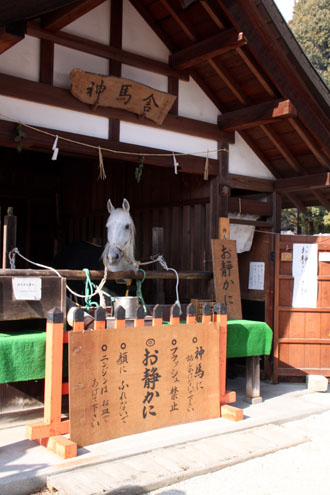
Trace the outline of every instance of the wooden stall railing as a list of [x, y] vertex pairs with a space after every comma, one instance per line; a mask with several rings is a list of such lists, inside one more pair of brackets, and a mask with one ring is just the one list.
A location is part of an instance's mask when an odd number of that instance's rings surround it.
[[[69, 331], [64, 331], [64, 322], [63, 313], [55, 307], [47, 315], [46, 340], [45, 394], [44, 417], [42, 422], [26, 425], [26, 435], [28, 439], [33, 440], [50, 449], [63, 458], [69, 458], [77, 456], [77, 444], [68, 438], [63, 436], [70, 433], [70, 419], [62, 416], [62, 395], [69, 393], [69, 387], [67, 383], [63, 383], [63, 344], [68, 342]], [[210, 306], [206, 304], [203, 310], [202, 323], [215, 322], [219, 324], [219, 381], [220, 415], [229, 419], [239, 420], [244, 418], [242, 410], [229, 406], [227, 402], [233, 402], [237, 399], [235, 392], [227, 392], [226, 387], [226, 357], [227, 335], [227, 317], [226, 306], [219, 304], [214, 305], [212, 314]], [[158, 305], [154, 307], [151, 320], [145, 319], [143, 308], [139, 306], [134, 319], [134, 327], [136, 328], [150, 325], [157, 326], [163, 325], [162, 308]], [[105, 312], [103, 308], [97, 308], [95, 312], [94, 331], [106, 330], [106, 323]], [[72, 332], [84, 332], [84, 316], [82, 308], [78, 308], [74, 313], [73, 326]], [[125, 310], [120, 306], [115, 312], [114, 329], [122, 329], [126, 327]], [[189, 325], [196, 324], [195, 305], [189, 304], [187, 310], [187, 315], [185, 323]], [[173, 305], [171, 309], [171, 315], [169, 325], [178, 325], [180, 321], [179, 306]], [[169, 326], [164, 328], [171, 330]]]

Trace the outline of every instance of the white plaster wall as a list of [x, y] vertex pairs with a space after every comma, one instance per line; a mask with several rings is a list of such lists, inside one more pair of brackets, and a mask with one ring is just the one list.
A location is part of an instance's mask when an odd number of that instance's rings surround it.
[[270, 179], [274, 179], [274, 177], [263, 163], [240, 136], [238, 133], [235, 133], [235, 145], [229, 145], [229, 173], [238, 174], [252, 177]]
[[[108, 75], [109, 71], [109, 60], [107, 59], [88, 54], [57, 45], [55, 45], [54, 56], [54, 86], [70, 89], [69, 75], [72, 69], [79, 68], [88, 72]], [[107, 1], [67, 26], [62, 31], [103, 44], [109, 45], [110, 35], [110, 2]]]
[[110, 0], [108, 0], [78, 19], [64, 27], [62, 32], [65, 32], [94, 41], [108, 45], [110, 41]]
[[222, 113], [219, 110], [202, 90], [191, 77], [189, 82], [179, 81], [179, 105], [178, 112], [180, 116], [216, 124], [218, 116]]
[[64, 131], [106, 139], [108, 138], [108, 120], [102, 117], [85, 114], [79, 112], [62, 109], [42, 104], [33, 103], [29, 101], [6, 97], [0, 95], [0, 105], [1, 111], [0, 118], [6, 120], [1, 115], [5, 115], [12, 121], [53, 129], [60, 131]]
[[39, 62], [40, 42], [38, 39], [28, 36], [26, 36], [23, 40], [18, 43], [2, 54], [0, 56], [0, 72], [9, 75], [35, 81], [39, 81]]
[[[121, 141], [124, 142], [154, 148], [158, 148], [166, 150], [170, 152], [179, 152], [187, 154], [191, 154], [198, 153], [198, 156], [206, 156], [207, 150], [212, 151], [217, 149], [217, 143], [214, 141], [164, 130], [163, 129], [151, 128], [131, 123], [121, 122], [120, 131]], [[216, 158], [216, 153], [209, 153], [209, 158]], [[178, 156], [178, 161], [180, 161]]]
[[168, 63], [168, 57], [170, 53], [168, 49], [134, 8], [128, 0], [124, 0], [123, 5], [123, 29], [122, 48], [125, 50], [161, 61]]

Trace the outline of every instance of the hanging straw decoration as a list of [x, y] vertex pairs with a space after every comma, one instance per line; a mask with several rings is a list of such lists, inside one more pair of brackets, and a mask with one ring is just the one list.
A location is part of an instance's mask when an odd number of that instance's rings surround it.
[[209, 161], [208, 154], [209, 151], [207, 149], [206, 156], [206, 157], [204, 169], [204, 180], [208, 180], [209, 165]]
[[102, 153], [100, 145], [98, 148], [99, 156], [99, 174], [98, 179], [104, 180], [106, 179], [106, 175], [104, 167], [103, 158]]
[[173, 158], [174, 172], [177, 176], [178, 172], [178, 169], [180, 165], [179, 164], [176, 159], [174, 152], [172, 154]]
[[136, 167], [135, 172], [135, 177], [137, 182], [139, 183], [141, 179], [143, 171], [144, 160], [144, 156], [140, 156], [139, 163], [138, 167]]
[[57, 147], [58, 141], [58, 135], [56, 135], [52, 148], [53, 152], [52, 158], [50, 158], [54, 161], [57, 160], [58, 152], [59, 152], [59, 148]]

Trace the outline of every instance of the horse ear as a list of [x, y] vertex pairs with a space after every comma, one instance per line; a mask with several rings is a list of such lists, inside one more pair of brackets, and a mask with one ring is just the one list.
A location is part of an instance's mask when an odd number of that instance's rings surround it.
[[124, 198], [123, 200], [122, 207], [127, 213], [130, 211], [130, 206], [128, 200]]
[[110, 199], [108, 199], [107, 206], [108, 212], [111, 214], [115, 208], [114, 207], [112, 204]]

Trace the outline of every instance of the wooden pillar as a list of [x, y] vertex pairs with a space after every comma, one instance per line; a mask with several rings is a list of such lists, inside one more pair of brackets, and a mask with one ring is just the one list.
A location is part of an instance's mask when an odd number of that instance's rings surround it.
[[[123, 12], [123, 5], [122, 0], [116, 0], [111, 2], [111, 8], [110, 31], [110, 46], [115, 48], [122, 49], [122, 34]], [[111, 119], [109, 126], [109, 138], [114, 141], [120, 141], [120, 121], [116, 119]], [[121, 62], [110, 60], [109, 71], [109, 75], [119, 77], [121, 77]]]
[[219, 217], [228, 217], [229, 205], [230, 189], [228, 183], [229, 146], [227, 142], [218, 142], [218, 149], [223, 151], [218, 151], [218, 175], [210, 179], [210, 237], [214, 239], [218, 238], [219, 226]]
[[53, 85], [54, 60], [54, 43], [50, 41], [40, 39], [40, 60], [39, 77], [39, 81], [46, 84]]
[[17, 217], [13, 215], [13, 208], [9, 206], [7, 214], [4, 218], [3, 239], [2, 267], [4, 269], [10, 267], [10, 264], [8, 254], [12, 249], [16, 247], [17, 221]]
[[273, 232], [280, 233], [281, 231], [281, 217], [282, 203], [282, 199], [281, 195], [275, 192], [273, 193], [272, 194], [272, 206], [273, 206], [272, 210], [273, 214], [272, 213]]

